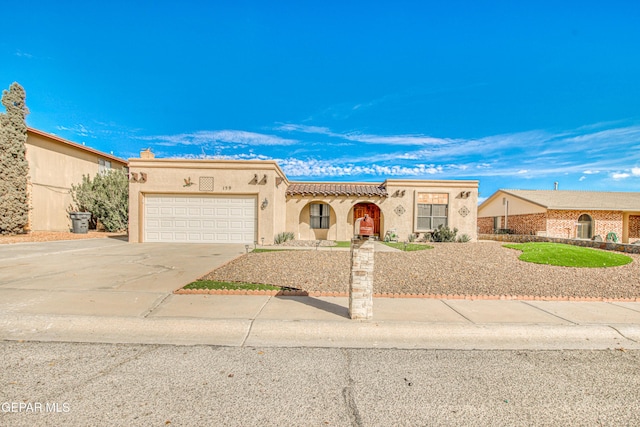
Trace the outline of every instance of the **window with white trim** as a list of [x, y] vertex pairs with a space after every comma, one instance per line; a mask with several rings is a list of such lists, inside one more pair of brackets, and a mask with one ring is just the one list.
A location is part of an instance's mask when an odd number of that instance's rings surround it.
[[98, 159], [99, 169], [99, 173], [105, 173], [111, 169], [111, 161], [100, 158]]
[[329, 204], [315, 203], [310, 205], [310, 227], [313, 229], [328, 229], [330, 222], [330, 209]]
[[417, 196], [416, 231], [427, 231], [437, 229], [439, 225], [448, 226], [448, 194], [444, 193], [418, 193]]

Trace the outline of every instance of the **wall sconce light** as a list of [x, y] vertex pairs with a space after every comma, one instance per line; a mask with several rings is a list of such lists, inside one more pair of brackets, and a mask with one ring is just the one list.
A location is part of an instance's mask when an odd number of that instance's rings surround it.
[[143, 172], [141, 172], [140, 175], [140, 179], [137, 181], [140, 183], [145, 183], [147, 180], [147, 174]]
[[259, 184], [263, 185], [267, 183], [267, 175], [265, 174], [259, 183]]
[[263, 210], [267, 208], [265, 207], [267, 207], [269, 203], [266, 197], [262, 202], [261, 205], [261, 209]]

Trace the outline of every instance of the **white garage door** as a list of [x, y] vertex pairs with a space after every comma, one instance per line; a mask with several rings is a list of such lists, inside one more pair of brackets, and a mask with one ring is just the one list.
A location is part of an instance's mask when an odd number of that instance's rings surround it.
[[183, 242], [206, 243], [253, 243], [256, 239], [256, 198], [243, 196], [226, 196], [228, 197], [189, 195], [146, 195], [145, 199], [144, 216], [144, 242]]

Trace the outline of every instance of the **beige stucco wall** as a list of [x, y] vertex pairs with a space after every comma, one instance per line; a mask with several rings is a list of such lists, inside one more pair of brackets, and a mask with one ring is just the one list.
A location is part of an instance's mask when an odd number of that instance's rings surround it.
[[[350, 240], [354, 235], [353, 207], [359, 203], [373, 203], [380, 208], [380, 235], [382, 239], [388, 230], [395, 229], [401, 241], [407, 240], [410, 234], [416, 232], [417, 194], [422, 192], [429, 193], [445, 193], [449, 195], [448, 224], [450, 228], [458, 228], [458, 235], [467, 234], [473, 239], [477, 239], [477, 211], [478, 181], [396, 180], [387, 180], [385, 183], [389, 197], [323, 196], [289, 196], [286, 201], [286, 231], [293, 232], [297, 239], [306, 240], [320, 239], [339, 240]], [[332, 209], [330, 226], [329, 230], [312, 230], [309, 225], [309, 207], [310, 203], [328, 203]], [[463, 216], [465, 206], [467, 213]]]
[[[227, 196], [253, 196], [257, 198], [257, 232], [256, 239], [260, 244], [264, 238], [264, 244], [272, 244], [275, 234], [285, 230], [285, 195], [287, 180], [278, 165], [272, 161], [239, 161], [205, 160], [153, 159], [129, 159], [129, 169], [131, 174], [147, 174], [146, 183], [130, 182], [129, 195], [129, 242], [143, 242], [143, 217], [145, 196], [149, 194], [181, 194]], [[200, 177], [214, 177], [214, 191], [200, 191], [199, 186]], [[261, 204], [265, 199], [269, 202], [265, 209], [261, 209]], [[187, 179], [195, 184], [191, 186], [184, 186]], [[258, 180], [253, 179], [257, 173]]]
[[482, 205], [478, 207], [478, 218], [495, 217], [504, 217], [505, 213], [505, 206], [502, 199], [506, 199], [508, 202], [508, 215], [520, 215], [542, 213], [546, 213], [546, 208], [506, 193], [499, 190], [487, 200]]
[[[301, 240], [349, 240], [354, 236], [353, 231], [354, 224], [353, 219], [353, 207], [359, 203], [375, 203], [381, 210], [381, 231], [384, 227], [384, 214], [383, 207], [386, 202], [386, 198], [372, 197], [357, 197], [335, 196], [326, 197], [318, 196], [291, 196], [286, 199], [286, 231], [293, 232], [296, 239]], [[311, 229], [310, 224], [310, 207], [311, 203], [325, 203], [331, 206], [330, 219], [330, 226], [329, 230]]]
[[99, 167], [98, 160], [102, 158], [111, 161], [112, 168], [120, 169], [126, 166], [126, 162], [88, 148], [62, 140], [56, 137], [44, 135], [38, 132], [29, 131], [26, 143], [26, 158], [29, 165], [29, 182], [30, 214], [29, 229], [33, 231], [69, 231], [71, 224], [68, 213], [70, 208], [75, 210], [70, 192], [72, 184], [79, 184], [82, 180], [83, 175], [93, 176], [98, 173]]

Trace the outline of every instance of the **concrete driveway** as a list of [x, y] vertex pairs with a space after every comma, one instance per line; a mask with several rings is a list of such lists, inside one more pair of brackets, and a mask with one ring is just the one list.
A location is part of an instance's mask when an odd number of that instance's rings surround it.
[[0, 310], [7, 313], [101, 315], [144, 316], [160, 304], [171, 292], [200, 277], [220, 265], [244, 253], [244, 244], [133, 244], [117, 239], [100, 239], [0, 245]]

